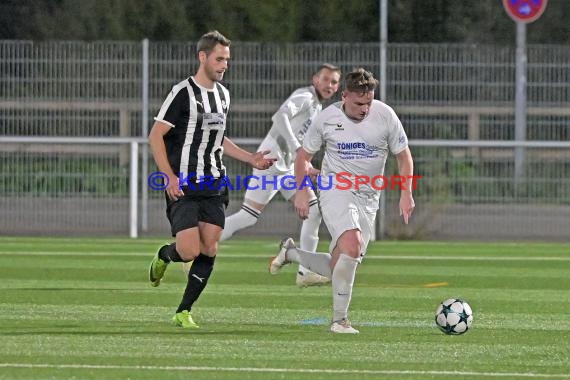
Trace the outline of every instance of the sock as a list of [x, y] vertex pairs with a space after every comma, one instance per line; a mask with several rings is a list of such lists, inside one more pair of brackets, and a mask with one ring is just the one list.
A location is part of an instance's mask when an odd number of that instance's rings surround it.
[[348, 317], [348, 309], [351, 299], [356, 270], [360, 259], [353, 258], [345, 254], [341, 253], [332, 273], [333, 310], [333, 321], [338, 321]]
[[214, 266], [215, 257], [210, 257], [201, 253], [198, 257], [194, 260], [188, 275], [188, 280], [186, 288], [184, 292], [182, 300], [176, 312], [180, 312], [184, 310], [190, 311], [192, 306], [205, 288]]
[[[319, 238], [319, 230], [322, 218], [318, 205], [318, 200], [316, 199], [309, 202], [309, 217], [303, 221], [300, 234], [300, 249], [311, 252], [315, 252], [317, 249]], [[299, 265], [298, 273], [303, 274], [309, 269], [301, 265]]]
[[300, 264], [305, 268], [311, 271], [326, 277], [331, 278], [332, 275], [330, 267], [331, 256], [329, 253], [311, 252], [303, 250], [299, 248], [292, 248], [287, 251], [287, 259], [290, 261], [296, 262]]
[[181, 262], [183, 261], [179, 254], [176, 250], [176, 243], [172, 243], [169, 245], [165, 245], [161, 247], [158, 253], [159, 258], [168, 263], [171, 262]]
[[224, 229], [221, 236], [220, 241], [224, 241], [230, 238], [236, 232], [240, 230], [254, 225], [257, 221], [261, 213], [261, 212], [245, 204], [243, 204], [238, 212], [226, 218], [225, 225]]

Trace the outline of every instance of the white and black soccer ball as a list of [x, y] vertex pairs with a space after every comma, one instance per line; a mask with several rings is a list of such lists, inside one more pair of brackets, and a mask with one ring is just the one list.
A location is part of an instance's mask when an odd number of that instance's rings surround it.
[[473, 320], [473, 314], [470, 305], [462, 299], [455, 298], [451, 298], [440, 303], [435, 312], [435, 322], [439, 329], [443, 332], [450, 335], [459, 335], [465, 333], [471, 328]]

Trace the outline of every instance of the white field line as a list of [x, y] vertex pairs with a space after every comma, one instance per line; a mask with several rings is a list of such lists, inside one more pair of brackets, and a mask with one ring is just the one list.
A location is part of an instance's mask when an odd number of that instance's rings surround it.
[[570, 378], [570, 374], [552, 374], [525, 372], [521, 373], [509, 372], [486, 372], [464, 371], [408, 370], [377, 370], [311, 369], [273, 368], [237, 367], [218, 367], [196, 366], [157, 366], [147, 365], [143, 366], [125, 365], [99, 365], [77, 364], [48, 364], [16, 363], [0, 363], [0, 368], [21, 368], [68, 369], [111, 370], [115, 369], [122, 370], [163, 371], [196, 371], [219, 372], [258, 373], [295, 373], [352, 374], [393, 375], [428, 375], [451, 376], [509, 377], [542, 378]]
[[[520, 256], [445, 256], [401, 255], [370, 255], [366, 255], [366, 260], [447, 260], [470, 261], [559, 261], [563, 262], [570, 261], [570, 257], [540, 256], [518, 257]], [[44, 251], [0, 251], [0, 256], [7, 255], [49, 256], [70, 256], [74, 255], [89, 256], [139, 256], [152, 258], [155, 252], [127, 252], [105, 251], [68, 251], [64, 252]], [[244, 259], [261, 258], [265, 259], [271, 257], [271, 254], [265, 255], [237, 254], [226, 253], [218, 253], [219, 258], [235, 258]]]

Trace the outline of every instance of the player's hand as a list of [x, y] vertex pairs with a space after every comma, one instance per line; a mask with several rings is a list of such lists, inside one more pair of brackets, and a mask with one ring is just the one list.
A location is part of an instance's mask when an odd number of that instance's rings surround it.
[[407, 224], [409, 223], [409, 219], [414, 211], [415, 205], [413, 198], [411, 193], [407, 192], [402, 192], [400, 199], [399, 206], [400, 210], [400, 214], [403, 218], [404, 223]]
[[315, 168], [311, 166], [306, 173], [310, 176], [311, 180], [316, 181], [316, 180], [320, 173], [320, 170]]
[[300, 218], [304, 220], [308, 218], [309, 212], [309, 194], [305, 187], [305, 189], [297, 190], [295, 194], [294, 202], [294, 206], [297, 213]]
[[265, 151], [257, 152], [251, 155], [251, 157], [249, 163], [251, 166], [259, 170], [265, 170], [272, 166], [273, 164], [277, 159], [275, 158], [267, 158], [264, 156], [270, 153], [269, 149]]
[[172, 175], [168, 175], [169, 181], [168, 185], [165, 190], [169, 199], [174, 200], [172, 201], [177, 201], [179, 198], [184, 196], [184, 193], [180, 187], [179, 180], [178, 176]]

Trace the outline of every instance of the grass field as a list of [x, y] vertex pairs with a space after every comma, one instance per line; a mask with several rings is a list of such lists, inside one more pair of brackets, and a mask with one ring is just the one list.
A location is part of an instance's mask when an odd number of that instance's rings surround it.
[[[170, 265], [162, 286], [153, 289], [147, 281], [147, 265], [162, 240], [0, 238], [0, 379], [189, 379], [210, 378], [269, 379], [342, 379], [543, 378], [570, 379], [570, 245], [552, 244], [373, 242], [364, 263], [359, 267], [351, 309], [351, 321], [362, 332], [356, 336], [334, 335], [328, 332], [331, 302], [330, 287], [299, 289], [294, 284], [295, 267], [289, 266], [278, 277], [267, 274], [267, 261], [278, 245], [276, 240], [234, 240], [222, 245], [211, 281], [195, 307], [194, 318], [202, 328], [187, 332], [170, 324], [185, 284], [180, 264]], [[466, 299], [474, 309], [474, 328], [461, 336], [445, 336], [435, 327], [433, 313], [440, 300], [456, 296]]]

